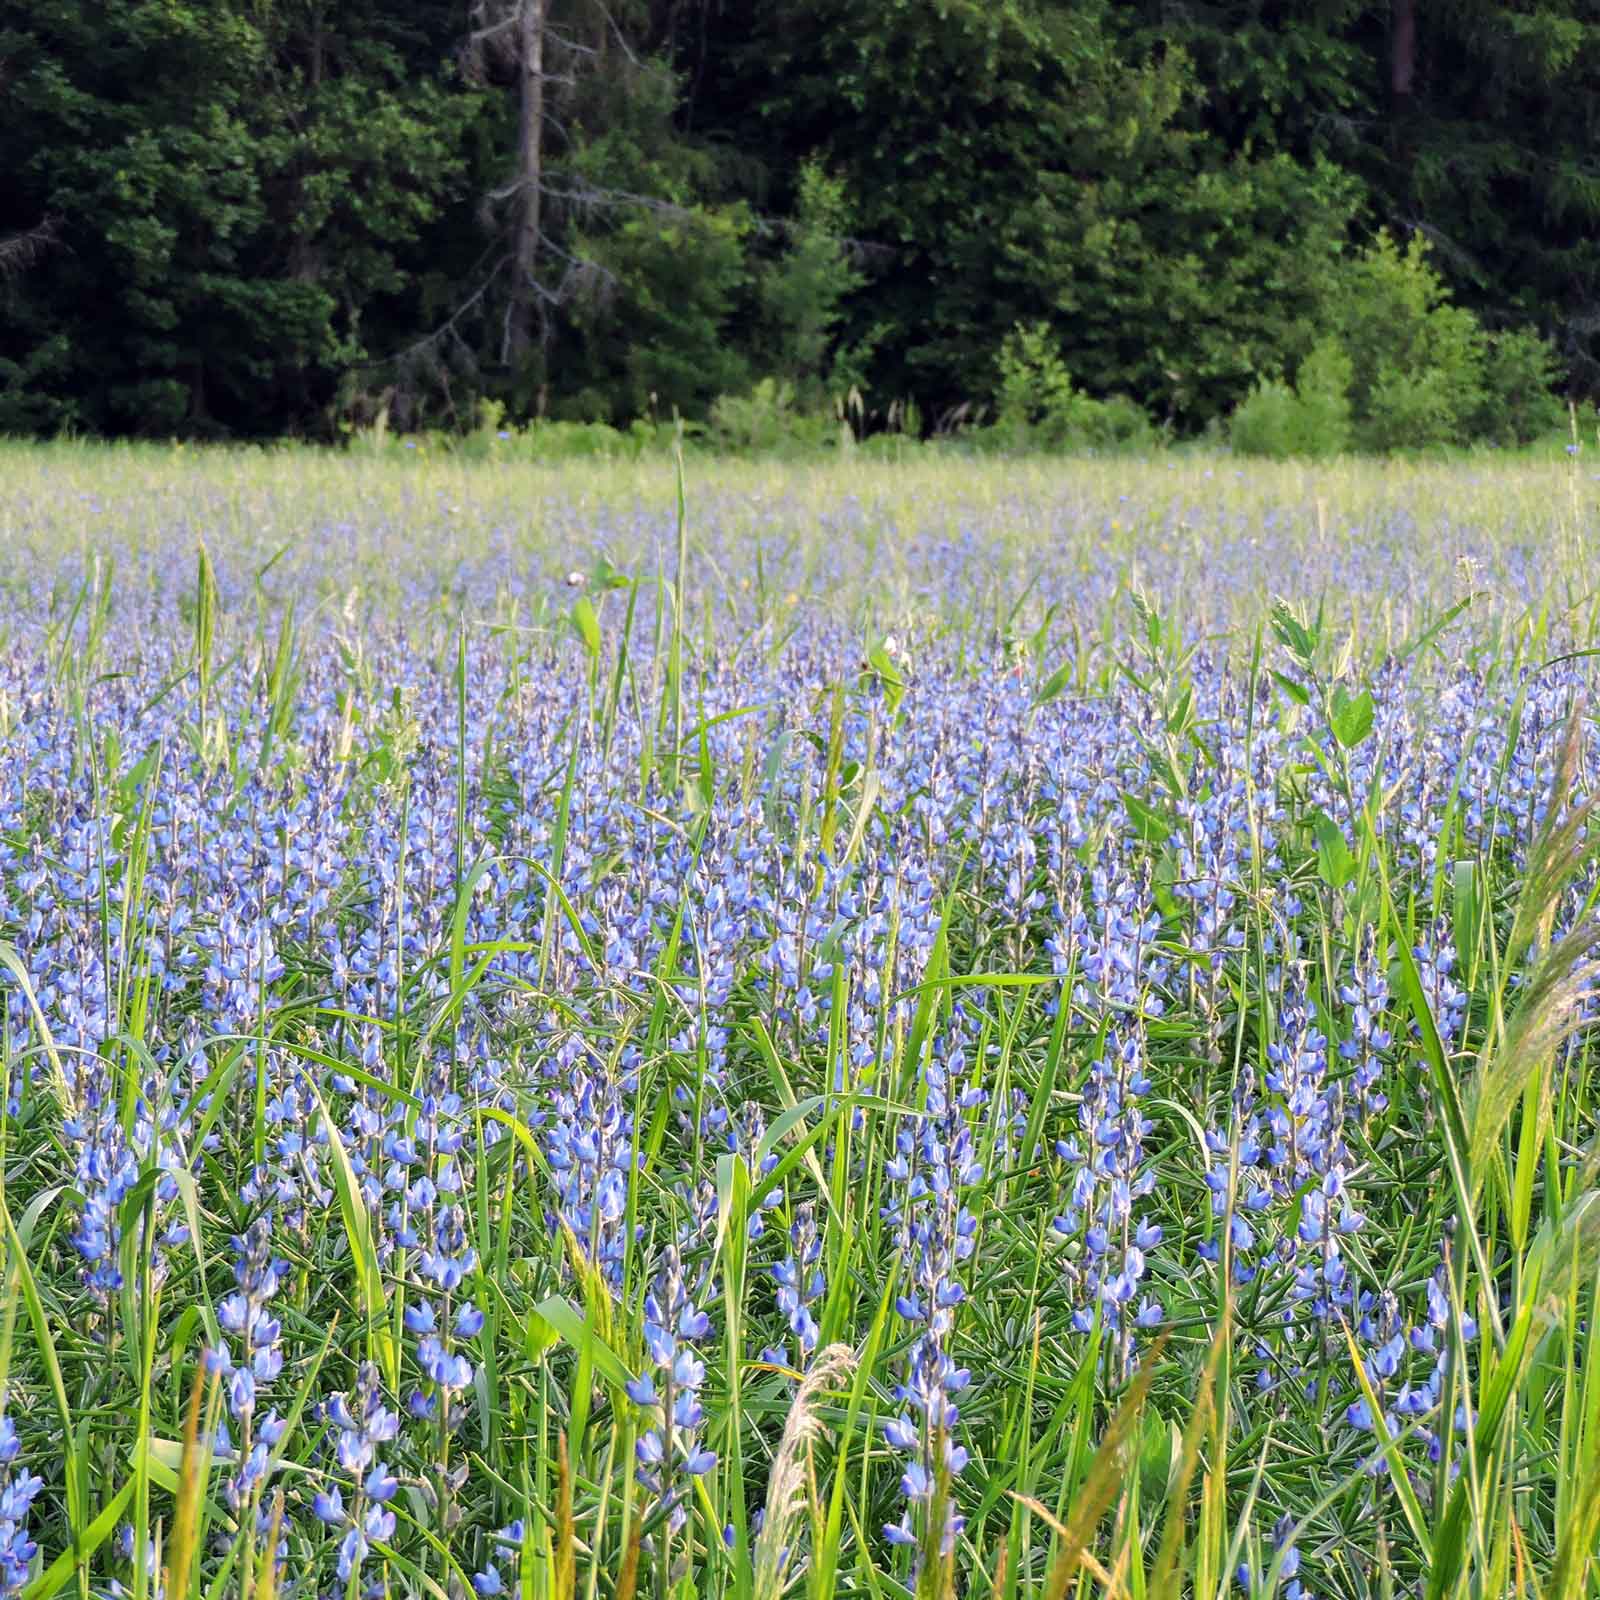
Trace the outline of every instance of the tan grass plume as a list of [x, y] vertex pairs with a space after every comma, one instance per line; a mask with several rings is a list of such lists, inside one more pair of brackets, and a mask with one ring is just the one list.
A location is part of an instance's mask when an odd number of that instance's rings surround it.
[[823, 1433], [823, 1424], [816, 1410], [822, 1393], [837, 1386], [854, 1368], [857, 1359], [850, 1347], [839, 1342], [818, 1353], [797, 1390], [770, 1473], [764, 1520], [754, 1548], [754, 1600], [777, 1600], [784, 1587], [783, 1557], [796, 1521], [807, 1505], [810, 1447]]

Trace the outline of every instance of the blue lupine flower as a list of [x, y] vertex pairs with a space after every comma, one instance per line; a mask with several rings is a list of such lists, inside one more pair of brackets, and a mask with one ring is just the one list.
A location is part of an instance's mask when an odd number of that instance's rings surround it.
[[323, 1411], [335, 1430], [334, 1460], [348, 1476], [352, 1502], [348, 1510], [337, 1482], [314, 1494], [313, 1512], [327, 1527], [345, 1529], [338, 1545], [336, 1568], [341, 1581], [347, 1581], [361, 1568], [372, 1541], [387, 1542], [393, 1535], [396, 1524], [395, 1513], [385, 1507], [398, 1488], [397, 1479], [387, 1470], [377, 1451], [399, 1435], [399, 1418], [383, 1403], [379, 1373], [371, 1363], [362, 1363], [353, 1390], [332, 1396]]
[[1133, 1328], [1147, 1329], [1161, 1324], [1161, 1303], [1144, 1287], [1149, 1255], [1164, 1237], [1160, 1225], [1136, 1215], [1136, 1204], [1154, 1191], [1155, 1174], [1145, 1161], [1145, 1140], [1154, 1125], [1139, 1106], [1150, 1087], [1141, 1034], [1133, 1031], [1124, 1039], [1111, 1032], [1102, 1057], [1092, 1065], [1079, 1107], [1080, 1138], [1057, 1141], [1056, 1152], [1066, 1163], [1066, 1209], [1054, 1221], [1055, 1232], [1076, 1243], [1064, 1264], [1075, 1305], [1072, 1324], [1080, 1332], [1089, 1331], [1098, 1315], [1111, 1328], [1119, 1331], [1123, 1362], [1130, 1358]]
[[0, 1595], [19, 1594], [29, 1581], [30, 1569], [38, 1546], [28, 1532], [28, 1512], [44, 1484], [37, 1475], [16, 1469], [20, 1445], [14, 1424], [8, 1414], [0, 1409]]
[[803, 1368], [819, 1341], [819, 1330], [810, 1308], [825, 1290], [825, 1279], [819, 1263], [822, 1248], [815, 1221], [814, 1209], [809, 1203], [798, 1207], [795, 1221], [790, 1230], [790, 1255], [772, 1268], [772, 1276], [778, 1285], [777, 1304], [799, 1345], [800, 1358], [796, 1365]]
[[[486, 1599], [506, 1592], [506, 1585], [496, 1561], [488, 1560], [480, 1570], [473, 1574], [472, 1581], [475, 1592]], [[524, 1524], [520, 1518], [496, 1531], [491, 1537], [491, 1547], [500, 1552], [500, 1558], [504, 1559], [507, 1552], [520, 1550], [524, 1543]]]
[[690, 1481], [715, 1467], [717, 1456], [699, 1442], [704, 1416], [698, 1395], [705, 1379], [705, 1367], [694, 1348], [711, 1333], [710, 1316], [698, 1306], [676, 1246], [666, 1248], [644, 1304], [644, 1343], [652, 1368], [628, 1383], [628, 1394], [635, 1403], [653, 1410], [655, 1419], [636, 1444], [637, 1478], [662, 1508], [669, 1508], [669, 1526], [675, 1531], [684, 1525]]
[[[908, 1410], [887, 1422], [884, 1437], [911, 1456], [900, 1486], [908, 1505], [900, 1523], [884, 1527], [891, 1544], [918, 1544], [917, 1523], [926, 1516], [939, 1455], [953, 1480], [966, 1464], [967, 1453], [952, 1437], [960, 1414], [954, 1399], [970, 1382], [970, 1371], [958, 1366], [949, 1352], [956, 1311], [966, 1297], [957, 1268], [973, 1254], [977, 1223], [961, 1197], [983, 1177], [967, 1115], [984, 1104], [988, 1095], [975, 1083], [959, 1084], [965, 1061], [965, 1040], [959, 1015], [941, 1050], [924, 1067], [926, 1105], [919, 1136], [902, 1123], [887, 1173], [892, 1183], [883, 1216], [894, 1224], [907, 1287], [896, 1298], [896, 1313], [916, 1332], [904, 1378], [893, 1394]], [[951, 1505], [940, 1535], [942, 1549], [952, 1549], [965, 1520]]]

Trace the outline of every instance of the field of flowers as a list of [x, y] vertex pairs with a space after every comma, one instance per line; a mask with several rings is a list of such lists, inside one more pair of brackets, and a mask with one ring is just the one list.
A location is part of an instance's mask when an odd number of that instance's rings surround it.
[[63, 447], [0, 452], [0, 1037], [8, 1087], [0, 1117], [0, 1594], [517, 1597], [533, 1600], [1146, 1596], [1592, 1596], [1600, 1592], [1600, 1172], [1593, 1045], [1600, 831], [1590, 825], [1599, 542], [1589, 466], [1250, 468], [1217, 457], [1136, 463], [729, 466], [571, 468]]

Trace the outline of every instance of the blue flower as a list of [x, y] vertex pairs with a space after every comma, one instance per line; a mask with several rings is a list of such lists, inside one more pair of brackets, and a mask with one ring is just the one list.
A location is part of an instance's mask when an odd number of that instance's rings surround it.
[[637, 1479], [667, 1512], [673, 1530], [683, 1526], [690, 1482], [714, 1468], [718, 1457], [699, 1441], [704, 1415], [698, 1394], [705, 1381], [705, 1367], [692, 1346], [711, 1332], [709, 1316], [697, 1306], [676, 1245], [665, 1248], [644, 1304], [644, 1341], [655, 1370], [633, 1379], [627, 1387], [631, 1399], [655, 1412], [653, 1421], [636, 1442]]

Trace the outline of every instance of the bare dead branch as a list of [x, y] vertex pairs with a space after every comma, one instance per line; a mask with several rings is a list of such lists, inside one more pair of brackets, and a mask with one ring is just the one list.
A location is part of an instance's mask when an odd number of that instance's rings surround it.
[[643, 71], [645, 65], [634, 52], [611, 8], [601, 0], [592, 0], [596, 7], [604, 18], [607, 27], [631, 65]]
[[33, 228], [0, 239], [0, 276], [13, 276], [30, 269], [52, 249], [66, 247], [60, 236], [59, 219], [48, 215]]
[[401, 367], [430, 354], [436, 355], [441, 348], [452, 341], [467, 349], [458, 331], [459, 324], [484, 301], [497, 278], [511, 262], [511, 256], [507, 253], [501, 255], [489, 268], [475, 289], [437, 326], [410, 344], [385, 356], [373, 358], [353, 364], [358, 370], [375, 370], [390, 367]]

